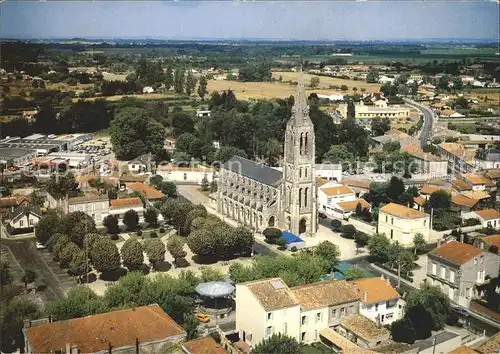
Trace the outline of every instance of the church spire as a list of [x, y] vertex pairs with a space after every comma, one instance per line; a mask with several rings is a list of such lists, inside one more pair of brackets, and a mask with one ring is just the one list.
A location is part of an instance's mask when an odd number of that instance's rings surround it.
[[305, 120], [309, 120], [309, 109], [304, 83], [304, 74], [302, 70], [302, 64], [300, 67], [297, 87], [296, 92], [294, 99], [294, 105], [292, 109], [292, 115], [291, 120], [296, 124], [298, 124]]

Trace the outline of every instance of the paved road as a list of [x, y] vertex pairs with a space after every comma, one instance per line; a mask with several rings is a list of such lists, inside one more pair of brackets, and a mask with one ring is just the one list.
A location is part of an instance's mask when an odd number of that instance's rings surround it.
[[429, 108], [418, 103], [414, 101], [409, 100], [405, 100], [406, 104], [421, 111], [423, 115], [423, 126], [418, 138], [422, 148], [426, 145], [429, 138], [431, 134], [433, 125], [435, 118], [434, 112]]

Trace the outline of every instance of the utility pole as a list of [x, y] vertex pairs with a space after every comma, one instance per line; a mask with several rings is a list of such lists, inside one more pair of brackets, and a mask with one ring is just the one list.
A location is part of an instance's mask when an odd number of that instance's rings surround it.
[[398, 255], [398, 277], [397, 288], [399, 289], [401, 285], [401, 262], [400, 255]]

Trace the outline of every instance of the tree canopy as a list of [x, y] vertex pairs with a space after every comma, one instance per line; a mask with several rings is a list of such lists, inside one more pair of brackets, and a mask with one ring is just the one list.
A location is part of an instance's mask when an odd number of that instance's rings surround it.
[[95, 242], [92, 248], [90, 255], [91, 262], [95, 269], [100, 272], [109, 272], [117, 270], [121, 265], [121, 261], [119, 252], [117, 247], [112, 241], [107, 238], [98, 238]]
[[255, 345], [252, 352], [258, 354], [280, 353], [281, 354], [301, 354], [301, 349], [299, 344], [296, 339], [289, 336], [285, 334], [279, 333], [270, 336], [270, 337], [263, 340]]
[[129, 160], [146, 153], [151, 153], [158, 156], [163, 150], [164, 138], [164, 130], [163, 126], [151, 117], [145, 110], [135, 107], [128, 107], [119, 110], [110, 125], [110, 132], [111, 140], [116, 157], [123, 160]]
[[121, 257], [123, 261], [123, 265], [130, 270], [135, 270], [139, 269], [142, 265], [144, 261], [143, 250], [141, 243], [137, 240], [131, 238], [131, 239], [126, 240], [121, 249]]

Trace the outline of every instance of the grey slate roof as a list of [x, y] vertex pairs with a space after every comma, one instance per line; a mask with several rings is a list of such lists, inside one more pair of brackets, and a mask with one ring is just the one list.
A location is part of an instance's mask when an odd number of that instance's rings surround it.
[[372, 139], [379, 143], [384, 144], [388, 143], [392, 141], [392, 139], [391, 137], [386, 135], [381, 135], [383, 136], [372, 137]]
[[221, 167], [228, 170], [269, 186], [277, 187], [280, 183], [284, 174], [280, 171], [264, 165], [252, 161], [236, 155], [229, 160], [221, 165]]
[[14, 209], [10, 214], [10, 220], [14, 220], [23, 215], [30, 213], [30, 212], [35, 214], [41, 217], [42, 215], [40, 207], [32, 205], [20, 205]]

